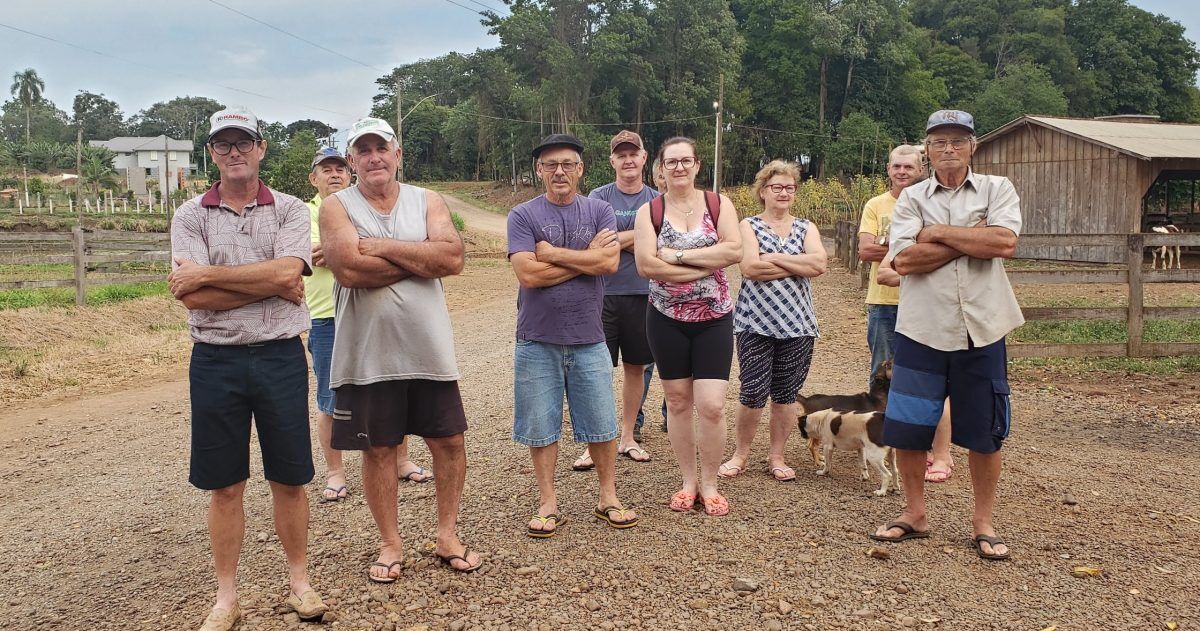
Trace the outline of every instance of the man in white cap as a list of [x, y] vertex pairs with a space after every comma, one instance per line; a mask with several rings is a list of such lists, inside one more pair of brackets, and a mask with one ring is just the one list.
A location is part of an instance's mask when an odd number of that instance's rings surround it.
[[459, 389], [451, 324], [440, 278], [463, 271], [464, 248], [442, 196], [395, 180], [402, 156], [391, 127], [383, 120], [365, 117], [350, 128], [348, 158], [358, 177], [358, 183], [323, 200], [320, 215], [320, 229], [325, 257], [336, 278], [337, 325], [330, 380], [335, 396], [332, 447], [363, 451], [363, 478], [367, 502], [381, 534], [380, 555], [367, 571], [369, 580], [379, 583], [395, 583], [404, 564], [405, 552], [397, 524], [396, 448], [409, 434], [423, 437], [432, 456], [437, 503], [437, 539], [434, 555], [452, 570], [469, 573], [481, 567], [482, 559], [459, 539], [456, 528], [466, 468], [464, 435], [467, 425]]
[[257, 177], [267, 147], [258, 130], [258, 119], [245, 108], [230, 108], [213, 114], [207, 148], [222, 177], [205, 194], [182, 203], [170, 226], [174, 267], [168, 279], [171, 292], [188, 308], [188, 328], [194, 344], [190, 365], [191, 431], [190, 483], [211, 493], [208, 520], [218, 590], [216, 602], [201, 631], [228, 631], [240, 617], [235, 576], [245, 529], [243, 497], [250, 466], [251, 421], [257, 428], [264, 472], [273, 498], [275, 529], [287, 558], [291, 591], [285, 604], [305, 620], [321, 618], [327, 609], [308, 581], [306, 554], [309, 512], [304, 487], [314, 476], [308, 420], [308, 369], [299, 335], [310, 327], [301, 276], [310, 274], [309, 216], [302, 201], [269, 188]]
[[958, 110], [940, 110], [928, 118], [925, 146], [935, 176], [901, 191], [892, 216], [890, 255], [895, 269], [903, 278], [899, 302], [893, 372], [883, 430], [884, 443], [895, 449], [906, 500], [902, 515], [869, 533], [873, 540], [895, 542], [929, 536], [924, 498], [925, 458], [948, 400], [952, 442], [967, 449], [974, 500], [971, 545], [982, 559], [995, 560], [1009, 559], [1010, 550], [993, 528], [993, 510], [1001, 467], [1001, 447], [1011, 428], [1005, 335], [1024, 321], [1002, 263], [1014, 254], [1022, 221], [1018, 196], [1008, 178], [974, 173], [969, 164], [976, 147], [972, 115]]
[[[350, 185], [351, 169], [348, 161], [336, 148], [322, 147], [314, 156], [309, 177], [309, 183], [317, 189], [317, 193], [307, 204], [310, 209], [313, 275], [305, 278], [306, 299], [312, 320], [308, 341], [317, 388], [316, 398], [317, 404], [318, 437], [326, 463], [326, 484], [322, 492], [324, 502], [335, 502], [349, 496], [341, 452], [331, 447], [334, 396], [329, 387], [330, 368], [335, 331], [334, 276], [325, 264], [319, 231], [319, 208], [323, 199]], [[397, 475], [399, 479], [420, 483], [431, 481], [434, 474], [410, 461], [406, 442], [397, 446]]]

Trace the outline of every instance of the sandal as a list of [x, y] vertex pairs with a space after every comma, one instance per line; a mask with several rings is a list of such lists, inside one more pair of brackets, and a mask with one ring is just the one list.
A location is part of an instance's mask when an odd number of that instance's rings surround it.
[[576, 471], [586, 471], [594, 468], [594, 463], [591, 457], [589, 450], [585, 449], [584, 453], [580, 457], [576, 459], [572, 465], [572, 469]]
[[349, 496], [346, 485], [342, 485], [338, 487], [326, 486], [322, 492], [322, 502], [327, 503], [335, 503]]
[[[414, 483], [426, 483], [434, 480], [434, 476], [432, 472], [422, 467], [418, 466], [416, 470], [412, 471], [405, 475], [399, 477], [399, 479]], [[420, 476], [419, 480], [413, 476]]]
[[292, 592], [285, 601], [285, 605], [295, 612], [302, 621], [307, 621], [320, 619], [328, 610], [328, 606], [323, 602], [319, 594], [314, 589], [309, 589], [301, 597]]
[[705, 514], [711, 516], [723, 516], [728, 515], [730, 509], [728, 500], [719, 494], [708, 497], [701, 497], [703, 504]]
[[727, 462], [719, 466], [717, 476], [720, 478], [733, 478], [741, 474], [745, 470], [744, 467], [740, 467], [732, 465]]
[[687, 512], [692, 510], [695, 506], [697, 499], [697, 494], [681, 490], [672, 496], [668, 507], [673, 511], [680, 512]]
[[371, 564], [370, 567], [382, 567], [387, 570], [387, 574], [381, 577], [373, 575], [368, 570], [368, 576], [369, 580], [376, 583], [385, 584], [395, 583], [399, 576], [394, 577], [389, 574], [393, 566], [399, 565], [403, 568], [404, 560], [399, 560], [388, 564], [377, 562]]
[[788, 482], [796, 480], [796, 472], [790, 467], [785, 466], [783, 467], [769, 467], [765, 472], [779, 482]]
[[924, 479], [926, 482], [937, 483], [943, 483], [949, 481], [953, 474], [953, 465], [944, 469], [940, 468], [935, 469], [930, 463], [926, 468]]
[[[618, 455], [623, 455], [635, 462], [643, 463], [651, 460], [649, 453], [644, 449], [639, 446], [635, 446], [622, 450], [618, 450]], [[642, 457], [640, 458], [633, 456], [634, 452], [640, 453]]]
[[[529, 527], [527, 531], [528, 536], [535, 538], [548, 538], [556, 535], [560, 527], [566, 523], [566, 519], [558, 514], [555, 513], [545, 516], [538, 514], [534, 514], [531, 519], [536, 520], [543, 526], [543, 529], [536, 529]], [[554, 521], [554, 528], [550, 529], [545, 529], [546, 524], [552, 520]]]
[[[483, 563], [482, 557], [472, 566], [467, 559], [471, 552], [470, 547], [464, 547], [463, 555], [442, 555], [435, 552], [434, 555], [441, 563], [447, 566], [453, 571], [461, 573], [472, 573], [479, 569]], [[452, 565], [455, 560], [462, 561], [469, 566], [465, 568], [459, 568]]]
[[[602, 520], [607, 522], [609, 526], [618, 529], [624, 529], [633, 527], [637, 525], [639, 520], [636, 515], [628, 518], [623, 519], [627, 514], [633, 512], [628, 509], [620, 507], [614, 506], [599, 507], [594, 510], [594, 516]], [[618, 519], [614, 519], [610, 514], [614, 512], [617, 513]]]
[[971, 540], [971, 544], [980, 558], [988, 560], [1006, 560], [1010, 558], [1011, 551], [1003, 554], [989, 553], [985, 552], [982, 547], [981, 542], [985, 542], [991, 546], [993, 550], [999, 545], [1006, 545], [1002, 538], [998, 536], [981, 534], [976, 536]]
[[876, 541], [896, 543], [912, 539], [929, 538], [929, 530], [917, 530], [910, 524], [900, 521], [893, 521], [885, 524], [885, 530], [896, 529], [900, 529], [903, 534], [893, 537], [878, 535], [873, 531], [869, 534], [869, 538]]

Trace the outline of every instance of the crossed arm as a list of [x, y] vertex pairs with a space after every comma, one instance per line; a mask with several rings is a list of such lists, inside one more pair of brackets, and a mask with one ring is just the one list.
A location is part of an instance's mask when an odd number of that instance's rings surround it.
[[859, 235], [858, 257], [861, 262], [881, 262], [890, 250], [888, 245], [881, 245], [876, 243], [876, 236], [870, 233], [860, 232]]
[[211, 310], [216, 311], [232, 309], [276, 296], [297, 304], [304, 302], [304, 288], [302, 277], [305, 264], [302, 259], [289, 256], [264, 262], [233, 266], [199, 264], [177, 255], [174, 259], [177, 266], [168, 277], [171, 293], [189, 309]]
[[619, 266], [620, 246], [617, 232], [610, 229], [602, 229], [594, 236], [587, 249], [581, 250], [557, 247], [545, 241], [537, 241], [534, 252], [514, 252], [509, 259], [520, 284], [526, 288], [536, 288], [554, 286], [580, 275], [606, 275], [615, 272]]
[[744, 221], [740, 225], [744, 246], [744, 254], [740, 266], [743, 276], [748, 279], [758, 281], [771, 281], [796, 276], [812, 278], [824, 274], [827, 269], [827, 254], [822, 244], [820, 234], [815, 225], [810, 222], [805, 238], [805, 253], [796, 255], [776, 253], [759, 254], [757, 240], [749, 223]]
[[340, 285], [349, 288], [374, 288], [383, 287], [412, 276], [435, 278], [461, 273], [464, 263], [463, 244], [451, 221], [448, 208], [439, 193], [427, 192], [426, 240], [420, 242], [381, 238], [360, 238], [344, 207], [336, 197], [326, 198], [322, 203], [320, 214], [321, 241], [328, 266]]
[[927, 225], [918, 233], [915, 244], [905, 249], [894, 257], [893, 264], [896, 272], [902, 275], [931, 272], [964, 255], [981, 259], [1010, 258], [1016, 250], [1017, 235], [1008, 228], [997, 226], [987, 226], [985, 218], [972, 227], [962, 227], [939, 224]]
[[690, 282], [707, 277], [715, 271], [740, 262], [743, 258], [742, 245], [742, 235], [739, 229], [736, 210], [728, 198], [722, 195], [720, 215], [717, 226], [718, 242], [712, 246], [685, 250], [684, 264], [674, 264], [676, 249], [664, 248], [660, 251], [657, 246], [657, 236], [650, 216], [649, 203], [645, 204], [639, 209], [635, 222], [635, 259], [639, 274], [646, 278], [669, 282]]

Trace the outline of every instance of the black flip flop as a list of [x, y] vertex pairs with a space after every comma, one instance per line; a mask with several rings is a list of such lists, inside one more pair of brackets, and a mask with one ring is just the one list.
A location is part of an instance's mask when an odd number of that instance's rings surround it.
[[370, 567], [383, 567], [387, 569], [388, 574], [383, 577], [372, 576], [368, 570], [368, 577], [371, 582], [382, 584], [388, 584], [396, 582], [399, 578], [390, 576], [390, 571], [393, 566], [398, 565], [403, 566], [404, 561], [402, 560], [386, 564], [378, 562], [372, 563]]
[[876, 541], [896, 543], [911, 539], [928, 538], [930, 534], [928, 530], [921, 531], [916, 529], [910, 524], [900, 521], [893, 521], [885, 524], [885, 530], [889, 530], [895, 528], [902, 530], [902, 535], [895, 537], [890, 537], [878, 535], [873, 532], [869, 533], [869, 538]]
[[[462, 555], [442, 555], [435, 552], [435, 556], [440, 562], [448, 567], [452, 570], [461, 573], [472, 573], [479, 569], [483, 564], [482, 558], [475, 564], [471, 566], [467, 558], [471, 551], [469, 547], [465, 547]], [[459, 560], [467, 563], [469, 567], [460, 569], [451, 563], [455, 560]]]
[[971, 541], [971, 544], [980, 558], [994, 561], [1010, 559], [1011, 551], [1003, 554], [987, 553], [982, 549], [981, 542], [987, 542], [994, 551], [997, 545], [1007, 545], [1001, 537], [980, 534], [975, 536]]

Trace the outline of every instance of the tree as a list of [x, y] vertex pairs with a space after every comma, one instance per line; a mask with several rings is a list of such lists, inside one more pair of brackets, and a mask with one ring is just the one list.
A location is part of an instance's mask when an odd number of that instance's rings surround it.
[[80, 176], [83, 182], [92, 188], [93, 193], [98, 194], [103, 189], [116, 189], [118, 182], [117, 173], [113, 165], [116, 154], [106, 148], [88, 146], [81, 156]]
[[[184, 96], [156, 103], [132, 117], [129, 127], [136, 136], [153, 136], [164, 135], [178, 139], [191, 139], [194, 151], [198, 149], [203, 152], [202, 143], [197, 142], [206, 137], [209, 131], [209, 119], [216, 112], [225, 107], [217, 101], [204, 97]], [[206, 158], [202, 155], [200, 161], [206, 163]]]
[[74, 98], [73, 105], [74, 123], [81, 130], [83, 140], [105, 140], [124, 135], [126, 131], [124, 117], [117, 103], [107, 98], [102, 94], [97, 94], [81, 90]]
[[28, 144], [31, 139], [31, 132], [30, 117], [33, 106], [42, 100], [42, 94], [45, 89], [45, 83], [33, 68], [27, 68], [23, 71], [14, 73], [12, 85], [10, 91], [16, 100], [20, 102], [25, 111], [26, 121], [26, 129], [25, 140]]
[[74, 147], [63, 143], [44, 141], [34, 141], [25, 146], [25, 158], [29, 167], [45, 173], [50, 172], [55, 169], [61, 168], [68, 163], [69, 158], [74, 158]]
[[827, 155], [827, 168], [832, 172], [845, 175], [861, 173], [881, 172], [885, 169], [888, 153], [897, 142], [880, 122], [861, 112], [854, 112], [842, 119], [837, 128], [838, 135], [829, 148]]
[[1029, 64], [1010, 65], [1004, 75], [990, 82], [973, 106], [977, 132], [983, 134], [1026, 114], [1061, 116], [1066, 114], [1068, 109], [1067, 99], [1060, 87], [1054, 83], [1048, 72], [1040, 66]]
[[286, 126], [285, 130], [288, 137], [295, 136], [299, 131], [307, 130], [311, 132], [318, 140], [332, 135], [337, 131], [336, 128], [330, 126], [320, 121], [309, 119], [303, 119], [294, 122]]
[[[273, 144], [268, 140], [267, 156], [274, 152], [276, 157], [268, 163], [265, 158], [261, 167], [263, 179], [271, 187], [282, 192], [296, 196], [302, 199], [309, 199], [315, 194], [315, 190], [308, 181], [308, 176], [311, 170], [311, 161], [319, 146], [315, 137], [311, 131], [303, 130], [290, 138], [283, 144]], [[284, 127], [276, 122], [277, 131], [281, 133]]]

